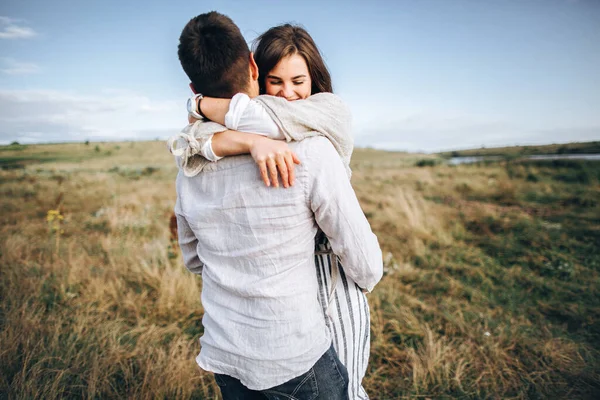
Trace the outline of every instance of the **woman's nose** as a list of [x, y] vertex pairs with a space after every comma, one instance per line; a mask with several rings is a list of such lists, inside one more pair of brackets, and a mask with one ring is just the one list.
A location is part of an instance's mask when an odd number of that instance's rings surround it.
[[294, 95], [293, 89], [291, 85], [287, 84], [285, 84], [282, 89], [282, 96], [289, 99], [290, 97], [291, 99]]

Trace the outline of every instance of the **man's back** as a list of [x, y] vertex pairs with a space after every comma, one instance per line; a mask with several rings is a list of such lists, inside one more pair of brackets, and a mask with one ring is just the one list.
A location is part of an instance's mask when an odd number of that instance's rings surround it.
[[[318, 228], [316, 220], [321, 215], [331, 233], [335, 231], [338, 218], [347, 219], [344, 215], [332, 214], [327, 199], [328, 183], [340, 181], [348, 188], [349, 183], [337, 154], [327, 139], [317, 136], [292, 145], [303, 163], [296, 170], [296, 184], [288, 189], [264, 187], [252, 158], [246, 156], [232, 157], [219, 161], [213, 170], [205, 171], [194, 178], [186, 178], [180, 173], [177, 179], [178, 199], [176, 209], [186, 264], [193, 271], [202, 265], [203, 287], [202, 300], [205, 311], [203, 322], [206, 332], [201, 339], [202, 348], [198, 361], [202, 368], [236, 377], [249, 388], [259, 390], [275, 386], [307, 371], [329, 347], [331, 342], [317, 297], [318, 288], [314, 259], [314, 239]], [[367, 288], [372, 280], [368, 271], [363, 280]], [[329, 179], [316, 179], [317, 174], [322, 174]], [[340, 238], [344, 245], [354, 242]], [[363, 254], [362, 244], [356, 251]]]

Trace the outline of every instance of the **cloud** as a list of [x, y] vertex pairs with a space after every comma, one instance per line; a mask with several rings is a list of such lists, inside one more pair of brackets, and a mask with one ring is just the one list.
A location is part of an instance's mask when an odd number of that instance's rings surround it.
[[33, 63], [23, 62], [18, 61], [11, 58], [1, 58], [2, 63], [2, 67], [0, 68], [0, 72], [7, 74], [13, 75], [17, 75], [34, 74], [38, 73], [42, 70], [38, 65]]
[[42, 90], [0, 90], [0, 143], [8, 143], [18, 141], [23, 143], [94, 140], [118, 140], [166, 138], [179, 132], [187, 123], [187, 114], [182, 101], [152, 99], [134, 92], [113, 90], [97, 93], [93, 96], [69, 92]]
[[22, 21], [4, 16], [0, 16], [0, 39], [17, 39], [30, 38], [36, 36], [37, 34], [33, 29], [22, 25]]

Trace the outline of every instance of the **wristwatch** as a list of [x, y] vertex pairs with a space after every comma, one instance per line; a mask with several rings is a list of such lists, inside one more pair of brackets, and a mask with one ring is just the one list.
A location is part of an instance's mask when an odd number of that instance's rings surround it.
[[200, 102], [203, 98], [203, 94], [198, 93], [188, 99], [187, 102], [187, 112], [195, 118], [201, 120], [203, 120], [208, 119], [201, 113], [200, 108]]

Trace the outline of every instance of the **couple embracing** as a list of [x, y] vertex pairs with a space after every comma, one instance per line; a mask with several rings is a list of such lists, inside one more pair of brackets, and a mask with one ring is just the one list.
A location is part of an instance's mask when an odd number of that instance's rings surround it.
[[175, 209], [180, 247], [185, 265], [190, 271], [202, 275], [203, 334], [197, 362], [202, 369], [213, 372], [224, 399], [368, 399], [361, 384], [369, 358], [369, 307], [364, 293], [370, 292], [382, 276], [381, 250], [351, 186], [349, 162], [353, 146], [347, 108], [332, 92], [331, 77], [313, 40], [303, 28], [290, 25], [273, 27], [258, 38], [253, 54], [236, 25], [224, 15], [212, 11], [191, 19], [181, 34], [178, 55], [196, 96], [189, 101], [190, 123], [180, 135], [169, 140], [171, 151], [178, 157], [180, 169], [176, 182], [177, 198]]

